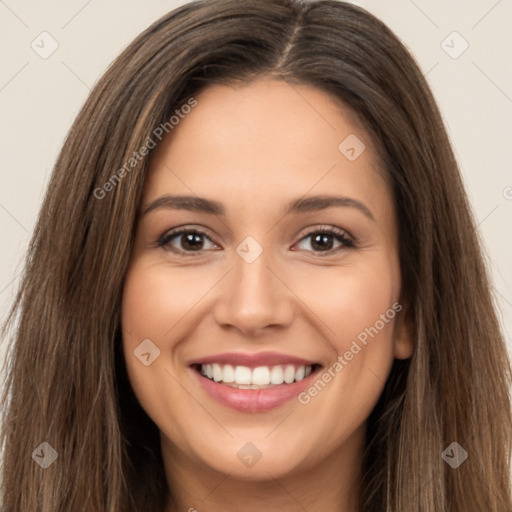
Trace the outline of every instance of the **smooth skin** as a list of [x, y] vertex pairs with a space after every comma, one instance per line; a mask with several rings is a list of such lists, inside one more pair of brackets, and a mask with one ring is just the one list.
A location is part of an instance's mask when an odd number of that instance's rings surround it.
[[[242, 412], [216, 402], [202, 388], [187, 361], [224, 352], [255, 353], [273, 351], [313, 360], [327, 369], [350, 348], [356, 337], [400, 301], [401, 287], [397, 223], [392, 194], [366, 131], [336, 98], [311, 86], [292, 84], [265, 75], [247, 85], [210, 85], [196, 97], [198, 104], [153, 151], [142, 200], [142, 210], [164, 195], [191, 195], [221, 202], [226, 216], [161, 206], [141, 215], [124, 290], [122, 308], [123, 347], [129, 378], [140, 404], [160, 430], [166, 476], [174, 497], [164, 512], [189, 511], [297, 512], [359, 512], [360, 467], [365, 440], [365, 424], [380, 395], [395, 358], [410, 358], [414, 347], [403, 311], [389, 321], [307, 405], [294, 398], [269, 412]], [[333, 206], [317, 211], [284, 214], [289, 201], [318, 195], [341, 196], [360, 202], [369, 212], [351, 205]], [[365, 150], [352, 162], [337, 147], [352, 133], [365, 144]], [[148, 338], [161, 352], [150, 365], [143, 365], [133, 351]], [[264, 251], [250, 264], [235, 249], [250, 235]], [[261, 452], [261, 459], [249, 468], [236, 455], [249, 441]], [[164, 236], [177, 227], [206, 233], [197, 239]], [[334, 233], [317, 243], [319, 227], [342, 230], [344, 238], [340, 241]]]

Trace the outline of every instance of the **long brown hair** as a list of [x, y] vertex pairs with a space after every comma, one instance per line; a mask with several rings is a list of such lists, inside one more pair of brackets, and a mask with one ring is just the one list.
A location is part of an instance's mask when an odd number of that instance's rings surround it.
[[[496, 314], [473, 216], [438, 108], [422, 74], [410, 54], [383, 23], [359, 7], [333, 0], [301, 2], [297, 0], [215, 0], [191, 2], [162, 17], [132, 42], [98, 82], [70, 130], [57, 161], [32, 238], [20, 289], [3, 334], [13, 332], [6, 363], [8, 371], [3, 399], [4, 417], [1, 436], [3, 450], [2, 505], [6, 512], [34, 511], [49, 512], [162, 512], [169, 491], [164, 474], [158, 429], [136, 401], [128, 380], [121, 350], [120, 309], [124, 278], [130, 256], [149, 155], [141, 156], [141, 149], [173, 112], [209, 84], [244, 80], [266, 75], [295, 84], [307, 84], [333, 94], [356, 114], [372, 136], [392, 187], [399, 223], [403, 299], [415, 335], [415, 350], [411, 360], [395, 362], [381, 398], [368, 420], [368, 441], [363, 462], [363, 512], [466, 512], [470, 511], [511, 512], [510, 461], [512, 423], [510, 401], [511, 368]], [[442, 452], [455, 441], [468, 453], [468, 459], [455, 469], [443, 459]], [[59, 457], [45, 469], [35, 459], [53, 454], [46, 441]]]

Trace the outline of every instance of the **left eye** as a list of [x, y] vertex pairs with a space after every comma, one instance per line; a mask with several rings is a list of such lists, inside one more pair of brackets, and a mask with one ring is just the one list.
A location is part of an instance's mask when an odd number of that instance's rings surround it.
[[[329, 253], [330, 254], [344, 248], [353, 248], [355, 245], [352, 239], [342, 230], [331, 228], [320, 228], [309, 233], [303, 237], [299, 243], [311, 239], [310, 245], [313, 249], [313, 252]], [[334, 245], [335, 241], [338, 241], [339, 245], [335, 248]]]

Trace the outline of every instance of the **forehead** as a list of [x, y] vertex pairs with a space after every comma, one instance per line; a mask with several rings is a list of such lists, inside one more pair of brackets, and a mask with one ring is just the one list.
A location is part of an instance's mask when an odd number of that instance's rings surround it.
[[369, 136], [361, 124], [335, 97], [314, 87], [266, 78], [242, 85], [210, 85], [194, 98], [198, 104], [178, 122], [153, 152], [145, 188], [145, 198], [150, 199], [161, 193], [183, 193], [218, 198], [237, 207], [258, 209], [267, 206], [288, 203], [291, 198], [317, 194], [339, 194], [374, 204], [379, 203], [390, 208], [391, 197]]

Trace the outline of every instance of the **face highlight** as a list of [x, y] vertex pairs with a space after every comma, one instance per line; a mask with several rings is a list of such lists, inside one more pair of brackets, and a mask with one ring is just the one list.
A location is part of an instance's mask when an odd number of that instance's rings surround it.
[[[312, 87], [267, 79], [239, 86], [213, 85], [197, 96], [197, 105], [152, 153], [131, 262], [126, 278], [122, 308], [123, 348], [130, 382], [141, 405], [160, 430], [164, 457], [168, 457], [168, 472], [178, 475], [185, 468], [196, 468], [197, 474], [222, 473], [247, 482], [303, 473], [338, 460], [360, 463], [366, 420], [380, 396], [394, 358], [408, 358], [413, 348], [398, 311], [401, 291], [397, 222], [391, 190], [383, 177], [368, 134], [332, 96]], [[149, 352], [145, 363], [138, 355]]]

